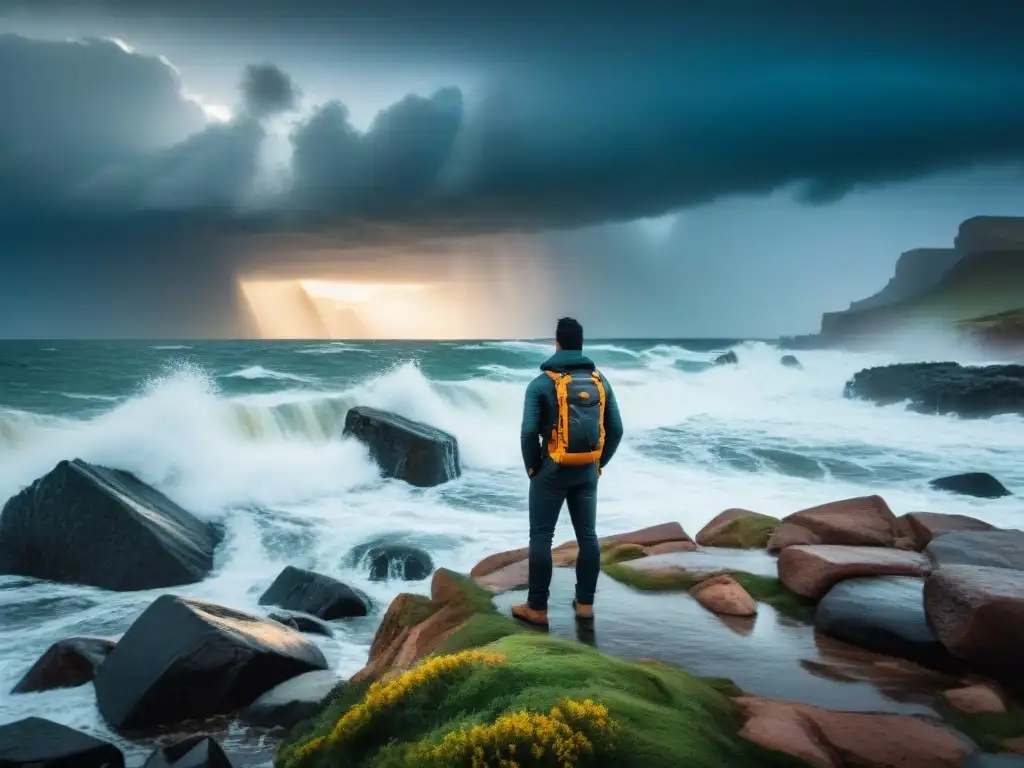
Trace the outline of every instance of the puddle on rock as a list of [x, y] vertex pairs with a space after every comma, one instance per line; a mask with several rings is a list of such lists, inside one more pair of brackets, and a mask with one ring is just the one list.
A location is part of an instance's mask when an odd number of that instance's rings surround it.
[[[603, 575], [600, 579], [593, 623], [588, 627], [575, 621], [572, 608], [575, 580], [572, 570], [555, 568], [549, 605], [550, 633], [589, 644], [605, 652], [629, 660], [648, 658], [673, 663], [696, 675], [728, 678], [750, 694], [796, 701], [841, 710], [936, 714], [931, 705], [940, 691], [953, 686], [955, 680], [904, 661], [866, 651], [816, 634], [812, 626], [781, 615], [768, 605], [760, 604], [756, 618], [721, 617], [708, 611], [685, 593], [638, 592]], [[525, 590], [516, 590], [493, 598], [499, 610], [507, 615], [511, 606], [526, 600]], [[695, 556], [701, 553], [678, 553]]]

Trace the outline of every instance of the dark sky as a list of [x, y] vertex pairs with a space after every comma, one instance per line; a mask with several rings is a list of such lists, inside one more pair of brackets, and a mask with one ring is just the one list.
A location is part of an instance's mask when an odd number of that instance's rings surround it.
[[235, 335], [249, 331], [233, 286], [252, 274], [345, 279], [352, 249], [411, 252], [402, 270], [415, 275], [448, 272], [453, 259], [479, 258], [473, 275], [505, 296], [515, 296], [516, 264], [558, 287], [545, 297], [524, 294], [488, 331], [504, 335], [532, 335], [568, 307], [599, 335], [766, 335], [813, 330], [818, 316], [882, 287], [902, 249], [949, 244], [959, 221], [971, 215], [1024, 213], [1024, 45], [1024, 4], [1004, 2], [651, 2], [469, 3], [187, 0], [4, 0], [0, 7], [0, 210], [0, 335]]

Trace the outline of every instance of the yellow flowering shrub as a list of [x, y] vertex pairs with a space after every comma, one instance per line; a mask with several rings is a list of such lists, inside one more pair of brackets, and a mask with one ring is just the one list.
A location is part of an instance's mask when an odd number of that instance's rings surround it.
[[453, 732], [445, 735], [439, 744], [417, 744], [410, 753], [410, 763], [421, 768], [440, 766], [447, 768], [522, 768], [548, 766], [555, 768], [568, 768], [597, 763], [612, 750], [617, 725], [609, 716], [607, 708], [588, 699], [582, 701], [563, 699], [546, 714], [519, 711], [498, 717], [493, 723]]
[[397, 704], [408, 694], [442, 678], [446, 675], [474, 664], [499, 664], [505, 662], [505, 656], [499, 653], [476, 650], [469, 650], [454, 654], [430, 657], [411, 669], [398, 675], [380, 680], [371, 685], [361, 702], [352, 707], [340, 717], [328, 734], [315, 737], [295, 748], [287, 758], [290, 765], [328, 746], [341, 744], [356, 737], [370, 723], [373, 718]]

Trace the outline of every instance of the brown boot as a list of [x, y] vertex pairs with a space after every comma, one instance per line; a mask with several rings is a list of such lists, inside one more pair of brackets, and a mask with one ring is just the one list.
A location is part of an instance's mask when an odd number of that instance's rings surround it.
[[574, 599], [573, 602], [573, 606], [575, 613], [577, 619], [583, 621], [592, 621], [594, 617], [593, 605], [586, 605], [579, 603]]
[[548, 612], [545, 610], [538, 610], [531, 607], [526, 603], [512, 606], [511, 611], [513, 617], [522, 621], [539, 626], [548, 627]]

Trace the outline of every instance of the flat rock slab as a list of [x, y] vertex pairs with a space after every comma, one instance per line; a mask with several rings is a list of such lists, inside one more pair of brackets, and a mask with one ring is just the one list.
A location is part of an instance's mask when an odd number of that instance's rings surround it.
[[[759, 696], [794, 699], [819, 706], [870, 711], [935, 714], [925, 702], [940, 697], [943, 690], [956, 684], [953, 680], [900, 659], [881, 656], [816, 633], [813, 626], [781, 616], [769, 605], [759, 604], [756, 618], [720, 616], [705, 609], [686, 593], [639, 592], [604, 576], [599, 580], [593, 624], [579, 624], [574, 618], [572, 604], [576, 574], [564, 569], [554, 569], [548, 613], [550, 634], [592, 645], [609, 654], [629, 660], [654, 659], [678, 665], [696, 675], [729, 678], [744, 690]], [[525, 591], [513, 591], [493, 598], [499, 610], [507, 616], [512, 605], [525, 601]]]
[[1019, 570], [967, 565], [947, 565], [931, 574], [925, 583], [924, 596], [926, 615], [938, 638], [955, 656], [967, 660], [980, 669], [988, 671], [996, 677], [1016, 682], [1024, 681], [1024, 657], [1020, 651], [1024, 646], [1024, 572]]
[[763, 550], [753, 550], [707, 547], [694, 551], [680, 552], [657, 555], [621, 563], [621, 567], [642, 570], [680, 569], [696, 573], [714, 573], [720, 571], [740, 571], [773, 578], [777, 576], [777, 558]]
[[900, 517], [899, 520], [905, 520], [908, 528], [908, 533], [919, 549], [924, 549], [933, 539], [953, 532], [968, 531], [987, 531], [996, 530], [995, 526], [966, 515], [923, 512], [912, 512]]
[[819, 598], [825, 595], [832, 586], [845, 579], [869, 576], [921, 576], [927, 570], [928, 562], [926, 558], [914, 552], [877, 547], [865, 547], [833, 545], [797, 545], [783, 549], [778, 558], [778, 576], [780, 581], [793, 592], [804, 597]]
[[1012, 530], [964, 531], [948, 533], [933, 540], [925, 549], [925, 553], [938, 569], [951, 565], [971, 565], [1024, 570], [1024, 531]]
[[197, 583], [212, 571], [214, 552], [222, 537], [221, 529], [200, 520], [130, 473], [77, 460], [65, 461], [6, 502], [0, 517], [0, 560], [5, 572], [59, 582], [88, 585], [115, 591], [137, 591]]
[[822, 544], [837, 545], [889, 547], [894, 542], [896, 518], [883, 498], [876, 495], [841, 500], [802, 510], [783, 518], [783, 522], [796, 524], [816, 535]]
[[307, 637], [276, 622], [211, 603], [169, 595], [160, 596], [133, 623], [98, 670], [95, 681], [97, 705], [102, 716], [115, 730], [122, 732], [178, 723], [237, 711], [274, 686], [306, 672], [328, 668], [322, 652]]
[[0, 725], [0, 765], [4, 768], [97, 768], [123, 768], [125, 763], [123, 753], [113, 745], [76, 730], [43, 718], [30, 717], [14, 722]]
[[783, 701], [774, 701], [749, 697], [734, 699], [747, 719], [740, 736], [765, 747], [793, 755], [818, 768], [846, 768], [853, 765], [862, 768], [962, 768], [964, 760], [975, 749], [967, 740], [939, 723], [924, 718], [901, 715], [834, 711]]
[[456, 438], [450, 434], [427, 424], [411, 420], [390, 412], [362, 406], [350, 408], [346, 415], [343, 434], [353, 436], [365, 444], [386, 477], [403, 480], [416, 487], [433, 487], [458, 478], [461, 474], [459, 450]]
[[831, 588], [818, 605], [814, 619], [818, 630], [838, 639], [881, 653], [903, 657], [929, 666], [952, 668], [954, 660], [929, 627], [925, 614], [923, 598], [924, 582], [922, 578], [886, 576], [882, 577], [856, 578], [840, 582]]

